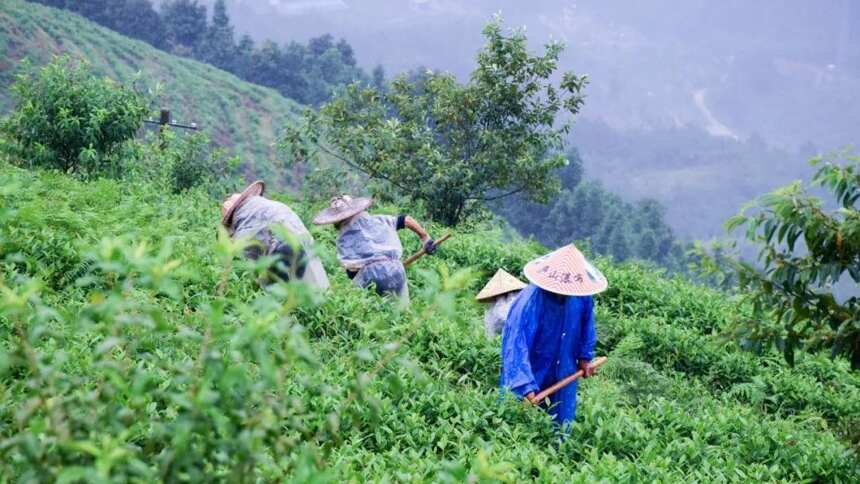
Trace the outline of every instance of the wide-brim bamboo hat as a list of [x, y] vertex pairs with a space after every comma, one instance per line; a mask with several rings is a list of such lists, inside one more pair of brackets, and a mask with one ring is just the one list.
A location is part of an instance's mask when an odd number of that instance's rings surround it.
[[255, 181], [239, 193], [234, 193], [227, 197], [222, 204], [221, 211], [221, 224], [228, 228], [230, 227], [233, 215], [242, 203], [252, 196], [260, 196], [264, 193], [265, 185], [262, 181]]
[[495, 297], [503, 295], [511, 292], [520, 290], [528, 286], [523, 282], [503, 269], [498, 269], [494, 275], [476, 296], [476, 301], [487, 301]]
[[373, 199], [366, 197], [353, 198], [347, 195], [344, 195], [332, 198], [329, 207], [321, 211], [313, 218], [312, 223], [316, 225], [322, 225], [338, 223], [366, 210], [373, 204]]
[[584, 296], [593, 295], [604, 291], [609, 286], [605, 277], [599, 270], [586, 260], [584, 256], [572, 243], [526, 264], [524, 271], [525, 276], [534, 284], [543, 289], [557, 294], [569, 296]]

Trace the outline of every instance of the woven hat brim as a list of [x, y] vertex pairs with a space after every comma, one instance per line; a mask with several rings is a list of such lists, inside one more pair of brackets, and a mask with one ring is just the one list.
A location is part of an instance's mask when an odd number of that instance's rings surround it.
[[591, 296], [605, 291], [608, 287], [608, 282], [603, 274], [589, 263], [580, 253], [577, 257], [572, 256], [562, 263], [552, 258], [553, 254], [539, 258], [528, 263], [523, 271], [529, 281], [542, 289], [556, 294], [568, 296]]
[[315, 225], [322, 225], [333, 224], [347, 219], [364, 211], [373, 204], [373, 199], [364, 197], [352, 199], [352, 201], [349, 206], [343, 209], [337, 209], [330, 207], [323, 210], [316, 215], [311, 222]]
[[512, 292], [524, 289], [527, 285], [519, 279], [500, 268], [495, 275], [488, 282], [476, 296], [476, 301], [482, 302], [492, 298], [497, 297]]
[[265, 190], [265, 183], [261, 181], [256, 181], [252, 183], [241, 192], [240, 196], [234, 204], [229, 208], [227, 212], [222, 215], [221, 222], [222, 225], [229, 228], [232, 217], [236, 210], [249, 198], [255, 196], [261, 196]]

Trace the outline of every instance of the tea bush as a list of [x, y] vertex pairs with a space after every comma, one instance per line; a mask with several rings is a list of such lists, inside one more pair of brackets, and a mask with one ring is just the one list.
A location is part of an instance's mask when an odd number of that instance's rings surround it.
[[[233, 256], [242, 248], [216, 236], [218, 206], [199, 187], [175, 196], [157, 185], [106, 180], [84, 183], [56, 173], [24, 170], [0, 163], [0, 477], [25, 481], [389, 481], [575, 482], [608, 481], [779, 481], [856, 482], [860, 467], [855, 445], [860, 384], [844, 360], [806, 354], [790, 369], [778, 356], [748, 354], [720, 334], [744, 310], [714, 291], [663, 277], [649, 268], [595, 261], [608, 276], [612, 290], [598, 297], [599, 352], [611, 358], [598, 377], [581, 383], [577, 421], [569, 438], [560, 440], [547, 414], [498, 395], [499, 340], [483, 336], [482, 307], [472, 300], [476, 289], [499, 265], [517, 273], [526, 261], [545, 250], [531, 241], [500, 242], [501, 232], [478, 224], [460, 229], [436, 254], [408, 269], [413, 302], [409, 310], [353, 286], [336, 264], [331, 227], [310, 227], [334, 287], [320, 300], [296, 284], [257, 288], [254, 273], [265, 268]], [[285, 199], [305, 220], [319, 205]], [[417, 240], [403, 236], [407, 252], [417, 249]]]
[[119, 85], [110, 79], [95, 76], [85, 61], [73, 61], [68, 55], [57, 59], [35, 72], [23, 70], [13, 87], [15, 109], [2, 126], [19, 151], [31, 166], [51, 168], [88, 175], [110, 172], [116, 173], [116, 162], [111, 157], [122, 143], [132, 138], [140, 128], [148, 107], [144, 96], [131, 87]]
[[168, 128], [156, 134], [150, 133], [142, 139], [127, 145], [124, 152], [122, 174], [123, 178], [132, 182], [147, 182], [167, 192], [180, 193], [196, 188], [200, 188], [208, 192], [215, 198], [221, 198], [232, 183], [240, 177], [240, 163], [238, 157], [228, 157], [224, 149], [215, 147], [206, 133], [182, 134]]

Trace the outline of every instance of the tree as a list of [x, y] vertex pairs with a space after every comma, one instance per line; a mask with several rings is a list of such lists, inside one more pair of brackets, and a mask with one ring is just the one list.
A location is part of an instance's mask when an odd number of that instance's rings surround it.
[[212, 23], [208, 28], [203, 42], [199, 48], [201, 60], [211, 64], [221, 69], [229, 71], [233, 70], [236, 57], [236, 48], [234, 36], [234, 30], [227, 12], [224, 0], [217, 0], [214, 5]]
[[109, 79], [96, 77], [86, 63], [73, 61], [62, 56], [33, 74], [26, 69], [18, 77], [13, 89], [16, 108], [2, 124], [2, 131], [8, 135], [24, 159], [37, 166], [88, 175], [104, 173], [106, 168], [110, 168], [111, 156], [122, 143], [132, 138], [140, 128], [148, 107], [145, 98], [133, 89], [116, 84]]
[[336, 47], [340, 55], [341, 60], [343, 64], [353, 67], [356, 65], [356, 61], [353, 48], [345, 39], [342, 38], [337, 42]]
[[158, 48], [166, 47], [164, 26], [159, 15], [155, 10], [150, 0], [123, 0], [111, 3], [111, 28], [127, 36], [142, 40]]
[[551, 80], [555, 74], [562, 45], [558, 43], [547, 44], [543, 55], [533, 56], [528, 53], [524, 32], [504, 33], [499, 18], [484, 27], [486, 43], [478, 55], [476, 68], [468, 82], [462, 85], [450, 74], [428, 73], [422, 87], [401, 76], [391, 83], [389, 92], [380, 92], [365, 83], [353, 83], [316, 113], [307, 112], [304, 126], [288, 129], [282, 142], [296, 161], [313, 154], [309, 144], [378, 180], [383, 180], [402, 195], [424, 204], [434, 219], [449, 225], [456, 224], [487, 202], [522, 193], [532, 200], [544, 201], [559, 191], [559, 184], [551, 174], [566, 162], [562, 153], [562, 136], [569, 131], [569, 124], [555, 125], [561, 111], [576, 115], [582, 104], [586, 79], [569, 72], [563, 74], [557, 86]]
[[327, 51], [335, 47], [334, 39], [332, 35], [327, 33], [317, 37], [311, 38], [308, 42], [308, 50], [311, 56], [318, 57], [322, 55]]
[[161, 7], [161, 16], [165, 29], [170, 49], [175, 53], [189, 56], [196, 52], [207, 31], [207, 19], [206, 6], [199, 4], [197, 0], [167, 0]]
[[233, 72], [242, 79], [251, 79], [252, 76], [251, 65], [255, 47], [253, 39], [249, 35], [245, 34], [240, 39], [236, 49], [235, 59], [233, 67]]
[[291, 42], [285, 46], [281, 59], [280, 76], [278, 87], [279, 91], [284, 95], [303, 103], [307, 103], [310, 96], [308, 93], [311, 87], [308, 78], [308, 48], [305, 46], [296, 42]]
[[76, 0], [74, 1], [66, 1], [66, 8], [67, 8], [81, 15], [110, 28], [115, 28], [110, 15], [110, 0]]
[[371, 76], [371, 84], [373, 88], [377, 91], [381, 93], [386, 91], [386, 76], [384, 68], [381, 64], [377, 64], [372, 71]]
[[835, 286], [850, 279], [856, 284], [860, 283], [860, 212], [857, 207], [860, 196], [860, 157], [843, 154], [846, 163], [840, 164], [818, 158], [812, 160], [813, 165], [819, 167], [812, 179], [812, 185], [828, 190], [835, 199], [837, 209], [827, 210], [821, 198], [810, 195], [799, 181], [758, 198], [725, 224], [730, 231], [744, 226], [746, 240], [760, 247], [757, 266], [729, 256], [717, 257], [699, 249], [706, 272], [710, 274], [722, 274], [725, 281], [736, 282], [738, 295], [753, 309], [750, 318], [738, 324], [738, 336], [744, 341], [759, 347], [774, 345], [782, 351], [788, 363], [793, 365], [796, 351], [830, 349], [832, 356], [843, 355], [849, 357], [853, 368], [860, 369], [860, 300], [856, 288], [842, 299], [835, 292]]

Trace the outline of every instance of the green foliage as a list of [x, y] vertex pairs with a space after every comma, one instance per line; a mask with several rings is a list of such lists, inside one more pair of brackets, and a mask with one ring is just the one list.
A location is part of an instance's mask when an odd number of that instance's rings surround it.
[[20, 155], [28, 160], [30, 165], [89, 175], [115, 172], [116, 162], [111, 157], [122, 143], [132, 138], [140, 127], [147, 110], [146, 98], [131, 87], [118, 85], [112, 80], [95, 76], [87, 63], [72, 60], [68, 57], [60, 57], [35, 73], [29, 72], [21, 73], [12, 89], [15, 96], [16, 109], [3, 123], [2, 128], [16, 144]]
[[201, 51], [199, 57], [203, 60], [221, 69], [229, 71], [233, 71], [235, 67], [235, 57], [238, 53], [236, 50], [233, 27], [230, 22], [226, 9], [226, 5], [224, 0], [217, 0], [213, 8], [213, 12], [212, 23], [208, 26], [204, 40], [199, 50]]
[[191, 56], [206, 37], [207, 26], [207, 17], [206, 6], [201, 4], [196, 0], [168, 0], [162, 4], [160, 14], [171, 51], [180, 55]]
[[[500, 266], [514, 273], [545, 249], [534, 241], [501, 243], [501, 234], [478, 223], [464, 224], [434, 257], [425, 258], [408, 271], [413, 307], [403, 311], [392, 302], [355, 288], [337, 266], [331, 229], [310, 227], [334, 287], [320, 301], [308, 301], [299, 285], [277, 285], [264, 292], [255, 285], [257, 266], [234, 256], [242, 248], [214, 237], [219, 207], [199, 189], [172, 196], [156, 185], [102, 180], [85, 184], [56, 173], [28, 172], [0, 162], [0, 403], [0, 475], [28, 479], [320, 481], [615, 481], [855, 481], [860, 468], [856, 451], [860, 381], [844, 360], [804, 354], [793, 369], [772, 354], [757, 357], [722, 339], [719, 334], [747, 311], [717, 292], [658, 274], [648, 267], [594, 261], [610, 280], [610, 290], [598, 297], [599, 352], [611, 358], [598, 377], [581, 383], [577, 420], [571, 437], [561, 442], [542, 411], [498, 398], [499, 341], [484, 337], [480, 306], [472, 300], [479, 286]], [[319, 207], [286, 200], [305, 219]], [[417, 248], [417, 239], [404, 239], [407, 253]], [[474, 267], [483, 277], [476, 279], [462, 267]]]
[[129, 85], [137, 79], [154, 91], [153, 104], [160, 108], [170, 109], [174, 120], [186, 124], [195, 123], [210, 136], [213, 141], [241, 159], [243, 173], [266, 179], [273, 186], [292, 186], [295, 174], [283, 168], [274, 145], [278, 134], [300, 111], [298, 104], [271, 90], [245, 82], [232, 75], [195, 61], [174, 56], [106, 29], [78, 15], [22, 0], [2, 0], [0, 4], [0, 39], [7, 39], [5, 50], [0, 40], [0, 51], [4, 60], [4, 68], [0, 69], [0, 109], [5, 113], [14, 107], [10, 87], [16, 75], [24, 71], [21, 60], [28, 59], [38, 68], [52, 61], [54, 53], [64, 53], [75, 59], [86, 59], [96, 75], [109, 77], [120, 84]]
[[283, 95], [302, 103], [316, 106], [330, 99], [335, 89], [355, 81], [366, 81], [370, 78], [357, 65], [352, 47], [343, 38], [337, 41], [328, 33], [308, 40], [307, 45], [291, 42], [282, 48], [275, 41], [267, 40], [256, 51], [250, 37], [246, 35], [236, 44], [233, 30], [224, 0], [214, 1], [211, 23], [208, 19], [206, 3], [195, 0], [170, 0], [162, 2], [157, 12], [149, 0], [35, 0], [40, 3], [73, 11], [123, 35], [142, 40], [156, 47], [177, 55], [194, 58], [234, 74], [247, 81], [276, 89]]
[[[719, 261], [702, 251], [706, 266], [712, 272], [722, 272], [719, 262], [726, 262], [743, 300], [753, 308], [752, 316], [738, 327], [738, 336], [751, 342], [777, 346], [790, 364], [794, 364], [796, 349], [813, 350], [830, 349], [833, 355], [847, 355], [855, 369], [860, 369], [860, 298], [856, 293], [856, 284], [860, 283], [860, 213], [856, 204], [860, 198], [860, 158], [845, 154], [843, 164], [815, 159], [811, 163], [819, 168], [812, 179], [812, 184], [829, 192], [836, 201], [837, 209], [828, 211], [820, 198], [809, 194], [800, 182], [781, 188], [756, 200], [725, 224], [729, 231], [745, 226], [746, 239], [759, 247], [758, 266], [725, 256]], [[855, 292], [841, 299], [834, 290], [841, 280], [850, 278], [855, 284]]]
[[568, 165], [556, 173], [563, 190], [549, 202], [544, 204], [532, 202], [521, 196], [513, 196], [494, 205], [494, 211], [508, 221], [521, 235], [533, 237], [548, 247], [557, 247], [573, 242], [583, 242], [596, 254], [611, 256], [619, 262], [632, 258], [653, 262], [674, 272], [686, 272], [687, 259], [682, 246], [665, 220], [665, 208], [655, 200], [647, 199], [634, 204], [626, 202], [603, 187], [601, 183], [591, 180], [583, 180], [582, 161], [575, 150], [568, 153]]
[[229, 158], [223, 149], [215, 147], [205, 132], [198, 132], [188, 135], [180, 134], [170, 128], [155, 134], [151, 134], [143, 141], [128, 147], [125, 160], [124, 178], [137, 182], [147, 181], [162, 187], [166, 191], [177, 193], [200, 187], [208, 191], [216, 198], [220, 198], [236, 180], [240, 178], [240, 160], [236, 157]]
[[302, 161], [321, 152], [337, 158], [374, 179], [382, 180], [409, 199], [422, 202], [433, 218], [448, 225], [456, 224], [487, 202], [522, 192], [530, 199], [545, 201], [558, 191], [558, 184], [550, 175], [565, 163], [565, 157], [557, 153], [569, 125], [556, 126], [557, 116], [562, 113], [577, 114], [582, 104], [586, 78], [564, 72], [557, 87], [551, 80], [556, 73], [561, 44], [548, 44], [543, 55], [532, 56], [528, 53], [526, 36], [520, 31], [505, 35], [499, 18], [485, 26], [486, 44], [477, 57], [477, 66], [467, 84], [460, 84], [453, 75], [431, 72], [414, 81], [404, 76], [397, 77], [383, 92], [361, 83], [351, 84], [318, 112], [307, 111], [304, 127], [291, 128], [285, 133], [283, 144], [292, 158]]

